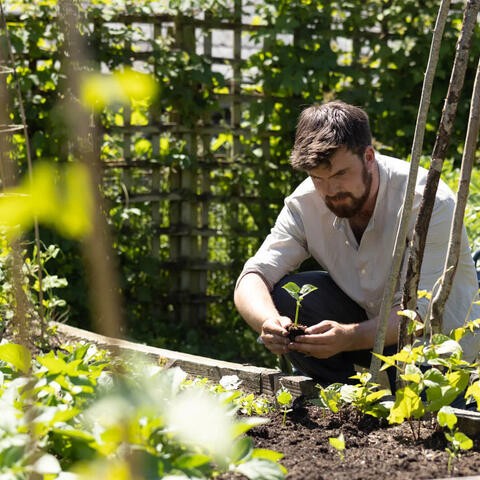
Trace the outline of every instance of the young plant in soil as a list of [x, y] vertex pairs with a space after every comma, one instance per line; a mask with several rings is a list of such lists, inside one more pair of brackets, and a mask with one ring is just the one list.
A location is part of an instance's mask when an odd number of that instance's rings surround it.
[[345, 461], [345, 447], [346, 449], [345, 439], [343, 433], [339, 433], [341, 434], [337, 437], [333, 437], [329, 438], [329, 442], [332, 447], [336, 450], [339, 456], [341, 461]]
[[289, 334], [289, 340], [294, 341], [296, 337], [300, 335], [304, 335], [307, 327], [306, 325], [300, 324], [298, 322], [299, 312], [301, 305], [301, 303], [305, 296], [317, 289], [317, 287], [310, 284], [306, 284], [301, 287], [294, 282], [289, 282], [282, 287], [296, 300], [296, 308], [294, 322], [287, 327]]
[[460, 455], [460, 451], [468, 450], [473, 448], [473, 441], [456, 427], [457, 421], [458, 420], [452, 408], [448, 406], [444, 406], [437, 412], [437, 421], [440, 426], [449, 430], [444, 432], [444, 434], [448, 442], [450, 442], [450, 446], [445, 449], [449, 455], [447, 470], [449, 475], [451, 474], [453, 465], [452, 466], [453, 459], [458, 459]]
[[278, 403], [283, 409], [283, 419], [282, 424], [285, 425], [286, 421], [286, 416], [288, 412], [292, 411], [291, 407], [293, 401], [293, 397], [290, 391], [284, 387], [282, 387], [277, 391], [276, 395], [276, 399]]

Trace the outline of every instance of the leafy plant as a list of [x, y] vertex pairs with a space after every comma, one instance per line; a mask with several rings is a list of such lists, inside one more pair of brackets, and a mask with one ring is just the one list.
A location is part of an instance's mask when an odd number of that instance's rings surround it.
[[[337, 413], [344, 405], [353, 405], [358, 412], [377, 417], [386, 418], [390, 424], [408, 422], [414, 439], [419, 437], [420, 422], [415, 429], [415, 422], [423, 418], [427, 413], [442, 412], [437, 418], [441, 418], [444, 423], [448, 421], [452, 425], [452, 417], [447, 414], [449, 405], [460, 396], [464, 396], [466, 400], [473, 397], [480, 406], [480, 381], [476, 381], [469, 385], [470, 375], [478, 370], [478, 363], [470, 363], [462, 359], [462, 348], [458, 342], [466, 335], [473, 334], [480, 322], [478, 318], [451, 332], [449, 336], [442, 334], [434, 335], [429, 343], [415, 340], [414, 345], [407, 345], [401, 351], [389, 356], [378, 355], [384, 363], [382, 369], [393, 367], [399, 369], [403, 386], [396, 391], [394, 402], [388, 398], [390, 391], [379, 389], [379, 385], [370, 382], [370, 374], [366, 372], [359, 373], [351, 378], [359, 380], [355, 385], [332, 384], [326, 387], [319, 387], [319, 398], [314, 402]], [[468, 442], [460, 432], [449, 432], [448, 440], [452, 442], [451, 455], [456, 455], [461, 445], [467, 448]]]
[[343, 407], [347, 405], [352, 405], [358, 412], [378, 418], [384, 418], [388, 415], [391, 402], [383, 399], [392, 393], [387, 389], [379, 389], [379, 384], [371, 382], [371, 375], [367, 372], [362, 372], [350, 377], [358, 380], [358, 384], [345, 384], [335, 383], [325, 387], [318, 385], [319, 391], [319, 398], [312, 401], [316, 404], [337, 413]]
[[278, 404], [282, 407], [283, 411], [283, 420], [282, 422], [284, 426], [286, 422], [286, 417], [287, 413], [291, 411], [292, 401], [293, 401], [293, 397], [290, 391], [284, 387], [281, 387], [276, 393], [276, 400]]
[[281, 287], [286, 290], [296, 301], [296, 306], [294, 324], [295, 328], [298, 324], [299, 310], [301, 306], [301, 303], [305, 296], [312, 292], [318, 288], [315, 286], [310, 284], [306, 284], [300, 287], [294, 282], [289, 282]]
[[6, 342], [0, 346], [0, 369], [1, 373], [0, 400], [2, 407], [0, 454], [0, 475], [16, 475], [18, 479], [34, 474], [57, 475], [69, 472], [79, 479], [102, 478], [158, 478], [176, 475], [185, 478], [210, 478], [224, 471], [232, 471], [253, 479], [265, 478], [282, 479], [286, 471], [278, 462], [282, 455], [264, 449], [254, 449], [252, 440], [243, 433], [267, 420], [258, 417], [236, 416], [238, 396], [227, 390], [214, 392], [200, 382], [186, 382], [186, 373], [177, 368], [164, 370], [139, 358], [126, 359], [112, 358], [108, 353], [88, 344], [64, 347], [61, 351], [42, 354], [33, 359], [27, 348]]

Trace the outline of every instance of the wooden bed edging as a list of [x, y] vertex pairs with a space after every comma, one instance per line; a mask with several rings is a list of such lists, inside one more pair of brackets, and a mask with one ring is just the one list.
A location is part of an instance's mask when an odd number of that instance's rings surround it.
[[225, 361], [169, 350], [105, 336], [75, 327], [60, 323], [52, 322], [57, 331], [69, 339], [88, 341], [106, 349], [122, 353], [126, 355], [139, 354], [157, 363], [170, 368], [175, 366], [179, 367], [187, 373], [195, 376], [204, 377], [216, 382], [226, 375], [237, 375], [242, 382], [242, 387], [257, 394], [273, 395], [282, 386], [288, 389], [294, 397], [303, 396], [309, 397], [316, 396], [318, 391], [315, 387], [315, 383], [311, 378], [303, 376], [289, 376], [276, 369], [265, 368]]

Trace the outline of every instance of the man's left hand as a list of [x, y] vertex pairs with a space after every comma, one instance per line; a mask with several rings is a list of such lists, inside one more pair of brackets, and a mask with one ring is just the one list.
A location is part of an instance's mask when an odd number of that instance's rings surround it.
[[344, 351], [355, 349], [353, 343], [353, 325], [347, 324], [342, 324], [332, 320], [324, 320], [306, 329], [306, 335], [301, 335], [288, 345], [289, 350], [295, 351], [310, 356], [322, 359], [327, 358]]

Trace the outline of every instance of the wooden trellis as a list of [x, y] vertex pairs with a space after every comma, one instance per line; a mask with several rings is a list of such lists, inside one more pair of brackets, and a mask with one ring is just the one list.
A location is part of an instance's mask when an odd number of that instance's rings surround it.
[[[174, 48], [189, 53], [200, 53], [211, 62], [214, 68], [222, 69], [228, 78], [228, 93], [218, 94], [221, 110], [228, 112], [227, 122], [218, 123], [206, 114], [201, 125], [190, 127], [178, 112], [172, 112], [165, 116], [152, 110], [150, 117], [151, 124], [143, 126], [131, 125], [131, 112], [125, 110], [123, 114], [123, 126], [113, 130], [122, 137], [123, 157], [104, 163], [106, 176], [110, 169], [122, 169], [121, 179], [125, 193], [125, 201], [130, 206], [146, 202], [150, 203], [152, 237], [151, 242], [152, 254], [163, 257], [160, 266], [168, 272], [169, 290], [160, 295], [159, 303], [152, 308], [170, 308], [169, 320], [178, 321], [187, 318], [190, 326], [201, 326], [206, 319], [208, 303], [216, 298], [208, 293], [208, 273], [217, 270], [231, 269], [232, 261], [219, 261], [211, 258], [211, 239], [222, 237], [227, 241], [225, 233], [211, 224], [210, 213], [212, 206], [228, 201], [228, 212], [233, 230], [242, 230], [238, 220], [239, 204], [246, 199], [218, 197], [212, 192], [210, 172], [224, 165], [228, 167], [240, 159], [242, 152], [240, 136], [249, 133], [241, 128], [242, 104], [259, 99], [245, 94], [242, 66], [242, 54], [245, 50], [243, 34], [246, 28], [256, 28], [242, 23], [242, 0], [234, 0], [232, 21], [227, 22], [213, 18], [208, 12], [200, 18], [172, 17], [164, 15], [149, 18], [124, 16], [115, 20], [127, 26], [136, 25], [144, 31], [150, 31], [153, 39], [170, 34], [175, 40]], [[197, 165], [189, 168], [173, 168], [166, 170], [159, 159], [161, 138], [167, 132], [183, 142], [190, 155], [197, 159]], [[152, 145], [152, 161], [138, 160], [133, 151], [134, 137], [139, 135], [148, 139]], [[233, 136], [228, 159], [224, 154], [212, 154], [210, 146], [213, 139], [224, 133]], [[140, 194], [133, 172], [136, 168], [143, 170], [149, 179], [144, 190]], [[140, 46], [133, 45], [132, 56], [141, 63], [150, 54]], [[269, 158], [269, 140], [267, 135], [262, 146], [264, 158]], [[162, 221], [159, 204], [168, 205], [168, 218]], [[219, 44], [222, 37], [230, 39], [228, 50]], [[168, 258], [165, 258], [165, 242], [161, 242], [161, 238], [168, 240]], [[260, 202], [257, 197], [246, 201]], [[132, 50], [132, 45], [125, 45], [125, 49]], [[247, 234], [255, 237], [255, 231]], [[245, 259], [237, 259], [237, 264]]]

